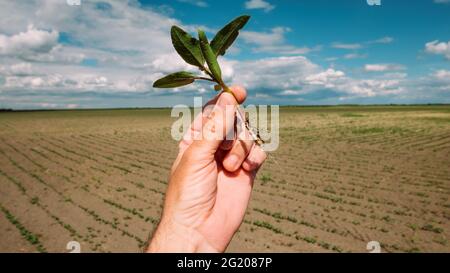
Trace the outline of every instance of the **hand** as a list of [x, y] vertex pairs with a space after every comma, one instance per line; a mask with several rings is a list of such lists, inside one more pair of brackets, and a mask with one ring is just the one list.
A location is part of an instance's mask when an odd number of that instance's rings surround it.
[[[236, 115], [237, 103], [242, 103], [246, 97], [246, 91], [239, 87], [232, 87], [234, 95], [224, 92], [206, 104], [202, 114], [195, 118], [189, 131], [180, 143], [178, 156], [173, 165], [165, 200], [162, 218], [149, 245], [148, 252], [224, 252], [243, 220], [250, 197], [255, 176], [257, 171], [266, 158], [265, 152], [248, 137], [244, 137], [246, 133], [243, 129], [240, 135], [229, 140], [225, 140], [225, 136], [232, 134], [236, 125]], [[204, 136], [197, 140], [198, 135]]]

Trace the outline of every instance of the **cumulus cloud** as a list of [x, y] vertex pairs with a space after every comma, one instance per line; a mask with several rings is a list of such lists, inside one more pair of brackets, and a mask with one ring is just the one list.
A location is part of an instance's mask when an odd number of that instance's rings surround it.
[[333, 69], [330, 68], [322, 72], [315, 74], [310, 75], [305, 78], [306, 82], [313, 85], [321, 85], [326, 87], [327, 88], [333, 88], [335, 87], [334, 82], [339, 79], [343, 78], [346, 74], [344, 72]]
[[387, 95], [398, 94], [406, 90], [401, 86], [401, 80], [395, 79], [367, 79], [363, 80], [359, 80], [354, 83], [350, 86], [347, 86], [352, 93], [370, 97], [378, 95]]
[[[42, 1], [32, 0], [28, 1], [0, 1], [0, 99], [4, 105], [16, 108], [29, 108], [50, 107], [54, 108], [136, 106], [169, 106], [180, 103], [191, 103], [192, 94], [209, 96], [210, 83], [197, 83], [188, 87], [171, 90], [152, 89], [153, 82], [165, 74], [178, 70], [196, 71], [194, 67], [187, 65], [174, 51], [171, 44], [169, 32], [171, 25], [176, 24], [192, 32], [199, 26], [185, 24], [160, 11], [157, 7], [141, 7], [138, 1], [84, 1], [82, 7], [68, 6], [65, 1], [53, 0]], [[298, 47], [287, 43], [286, 35], [292, 30], [285, 27], [275, 27], [263, 32], [243, 31], [240, 40], [254, 52], [266, 54], [256, 60], [237, 60], [220, 57], [223, 77], [227, 83], [243, 84], [249, 91], [249, 104], [264, 101], [272, 103], [291, 103], [296, 100], [306, 103], [334, 103], [353, 98], [372, 98], [408, 94], [407, 76], [402, 69], [388, 64], [379, 64], [374, 70], [384, 73], [365, 73], [357, 78], [349, 72], [335, 67], [324, 67], [301, 55], [321, 48]], [[430, 90], [447, 90], [449, 84], [444, 79], [448, 71], [437, 71], [421, 82], [417, 82], [416, 95], [420, 95], [421, 88], [430, 94]], [[354, 44], [340, 44], [340, 48], [357, 49], [369, 45], [365, 42]], [[354, 51], [342, 58], [361, 58], [365, 56]], [[434, 51], [443, 54], [442, 46], [437, 42], [431, 45]], [[393, 41], [385, 37], [371, 43], [388, 43]]]
[[345, 72], [331, 68], [324, 69], [310, 61], [308, 58], [300, 56], [294, 56], [290, 57], [285, 57], [267, 58], [255, 61], [233, 62], [234, 75], [233, 80], [236, 83], [241, 83], [250, 90], [255, 90], [258, 94], [260, 92], [273, 98], [279, 97], [294, 96], [299, 99], [310, 98], [314, 98], [317, 103], [328, 96], [338, 98], [359, 98], [391, 95], [400, 93], [406, 91], [402, 85], [405, 79], [398, 75], [392, 75], [387, 79], [382, 78], [378, 79], [357, 79], [346, 76]]
[[15, 56], [24, 57], [37, 54], [42, 54], [50, 52], [57, 44], [58, 38], [58, 32], [54, 30], [48, 31], [36, 29], [33, 25], [28, 25], [27, 30], [14, 35], [9, 36], [0, 34], [0, 55]]
[[[167, 71], [169, 66], [173, 68], [188, 69], [180, 57], [173, 53], [168, 31], [173, 24], [183, 25], [179, 22], [153, 10], [141, 8], [137, 1], [83, 1], [83, 8], [69, 6], [63, 1], [48, 0], [50, 1], [23, 1], [15, 3], [8, 1], [0, 1], [0, 34], [0, 53], [2, 64], [0, 72], [3, 79], [1, 89], [5, 91], [21, 90], [25, 88], [32, 90], [57, 90], [61, 93], [68, 92], [102, 91], [117, 92], [147, 92], [151, 90], [152, 81]], [[92, 60], [96, 67], [87, 67], [83, 65], [85, 60]], [[33, 75], [29, 72], [32, 62], [34, 70], [40, 71], [40, 75]]]
[[32, 65], [29, 63], [25, 63], [21, 62], [23, 63], [16, 63], [9, 65], [1, 65], [0, 68], [0, 74], [5, 75], [24, 76], [26, 76], [31, 75], [35, 73], [32, 68]]
[[450, 60], [450, 41], [446, 42], [439, 42], [438, 40], [434, 40], [436, 41], [433, 41], [426, 43], [425, 48], [425, 52], [432, 54], [441, 55], [443, 55], [446, 59]]
[[282, 55], [299, 55], [306, 54], [312, 51], [318, 51], [322, 47], [318, 46], [313, 48], [305, 47], [297, 47], [292, 45], [286, 44], [285, 34], [291, 31], [291, 29], [286, 27], [273, 27], [270, 31], [266, 32], [246, 31], [242, 31], [240, 37], [247, 43], [255, 46], [252, 51], [258, 53], [264, 52]]
[[270, 30], [270, 32], [263, 32], [245, 31], [241, 31], [241, 36], [245, 41], [249, 43], [253, 43], [259, 45], [264, 46], [276, 44], [284, 41], [284, 34], [291, 31], [291, 29], [290, 28], [282, 27], [275, 27]]
[[303, 56], [294, 56], [290, 57], [280, 57], [268, 58], [252, 61], [243, 61], [233, 64], [234, 74], [233, 81], [236, 83], [240, 83], [250, 89], [271, 89], [276, 90], [293, 88], [301, 85], [306, 77], [312, 73], [320, 71], [319, 67]]
[[266, 1], [262, 0], [248, 0], [250, 1], [246, 1], [245, 4], [246, 9], [262, 9], [266, 12], [268, 12], [274, 9], [275, 7], [275, 6]]

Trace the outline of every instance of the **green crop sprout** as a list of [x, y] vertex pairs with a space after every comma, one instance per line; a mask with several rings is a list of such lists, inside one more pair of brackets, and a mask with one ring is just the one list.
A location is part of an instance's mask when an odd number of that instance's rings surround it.
[[223, 82], [222, 78], [220, 65], [218, 64], [217, 57], [224, 55], [226, 51], [236, 39], [239, 33], [239, 30], [243, 28], [250, 18], [250, 16], [244, 15], [235, 19], [229, 23], [218, 32], [211, 42], [209, 42], [203, 30], [198, 29], [198, 39], [193, 37], [178, 26], [172, 26], [171, 33], [172, 43], [175, 49], [185, 62], [191, 65], [198, 67], [200, 71], [204, 72], [208, 77], [197, 75], [190, 72], [183, 71], [170, 74], [154, 82], [153, 87], [158, 88], [173, 88], [188, 85], [197, 80], [204, 80], [216, 83], [214, 89], [217, 91], [223, 91], [232, 93], [234, 95], [227, 85]]
[[[178, 26], [172, 26], [171, 33], [172, 44], [177, 52], [183, 59], [187, 63], [196, 67], [207, 76], [198, 75], [185, 71], [176, 72], [168, 75], [154, 82], [153, 87], [158, 88], [174, 88], [188, 85], [198, 80], [204, 80], [216, 83], [214, 88], [216, 91], [229, 92], [236, 97], [230, 88], [225, 84], [223, 80], [220, 66], [217, 60], [217, 56], [223, 56], [239, 35], [239, 31], [244, 27], [250, 18], [248, 15], [243, 15], [234, 19], [221, 29], [209, 43], [204, 30], [198, 29], [198, 40]], [[259, 135], [253, 132], [250, 128], [248, 120], [243, 118], [241, 111], [237, 111], [240, 120], [244, 123], [254, 140], [259, 144], [263, 143]]]

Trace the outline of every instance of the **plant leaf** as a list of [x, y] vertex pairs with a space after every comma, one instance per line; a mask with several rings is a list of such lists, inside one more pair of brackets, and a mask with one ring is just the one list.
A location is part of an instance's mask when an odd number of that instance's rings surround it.
[[170, 74], [154, 82], [153, 87], [158, 88], [171, 88], [183, 86], [193, 83], [195, 80], [195, 75], [189, 72], [181, 71], [183, 72], [178, 72]]
[[223, 56], [228, 48], [230, 47], [237, 37], [239, 33], [239, 30], [243, 28], [250, 18], [247, 14], [242, 16], [238, 17], [229, 23], [219, 31], [211, 42], [211, 46], [216, 55], [217, 56], [221, 55]]
[[186, 62], [190, 64], [198, 67], [202, 69], [205, 61], [202, 55], [199, 43], [200, 42], [182, 29], [176, 26], [172, 26], [171, 33], [172, 43], [175, 49], [178, 53]]
[[198, 32], [200, 43], [200, 47], [202, 51], [203, 56], [207, 63], [210, 71], [215, 79], [219, 82], [222, 82], [221, 75], [221, 70], [219, 65], [217, 61], [217, 58], [209, 43], [207, 38], [203, 30], [199, 29]]

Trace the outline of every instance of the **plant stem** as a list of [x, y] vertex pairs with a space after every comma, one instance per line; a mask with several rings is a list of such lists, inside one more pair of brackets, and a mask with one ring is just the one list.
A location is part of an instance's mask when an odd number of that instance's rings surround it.
[[195, 77], [195, 79], [202, 80], [211, 81], [212, 82], [216, 82], [216, 81], [210, 78], [204, 77]]

